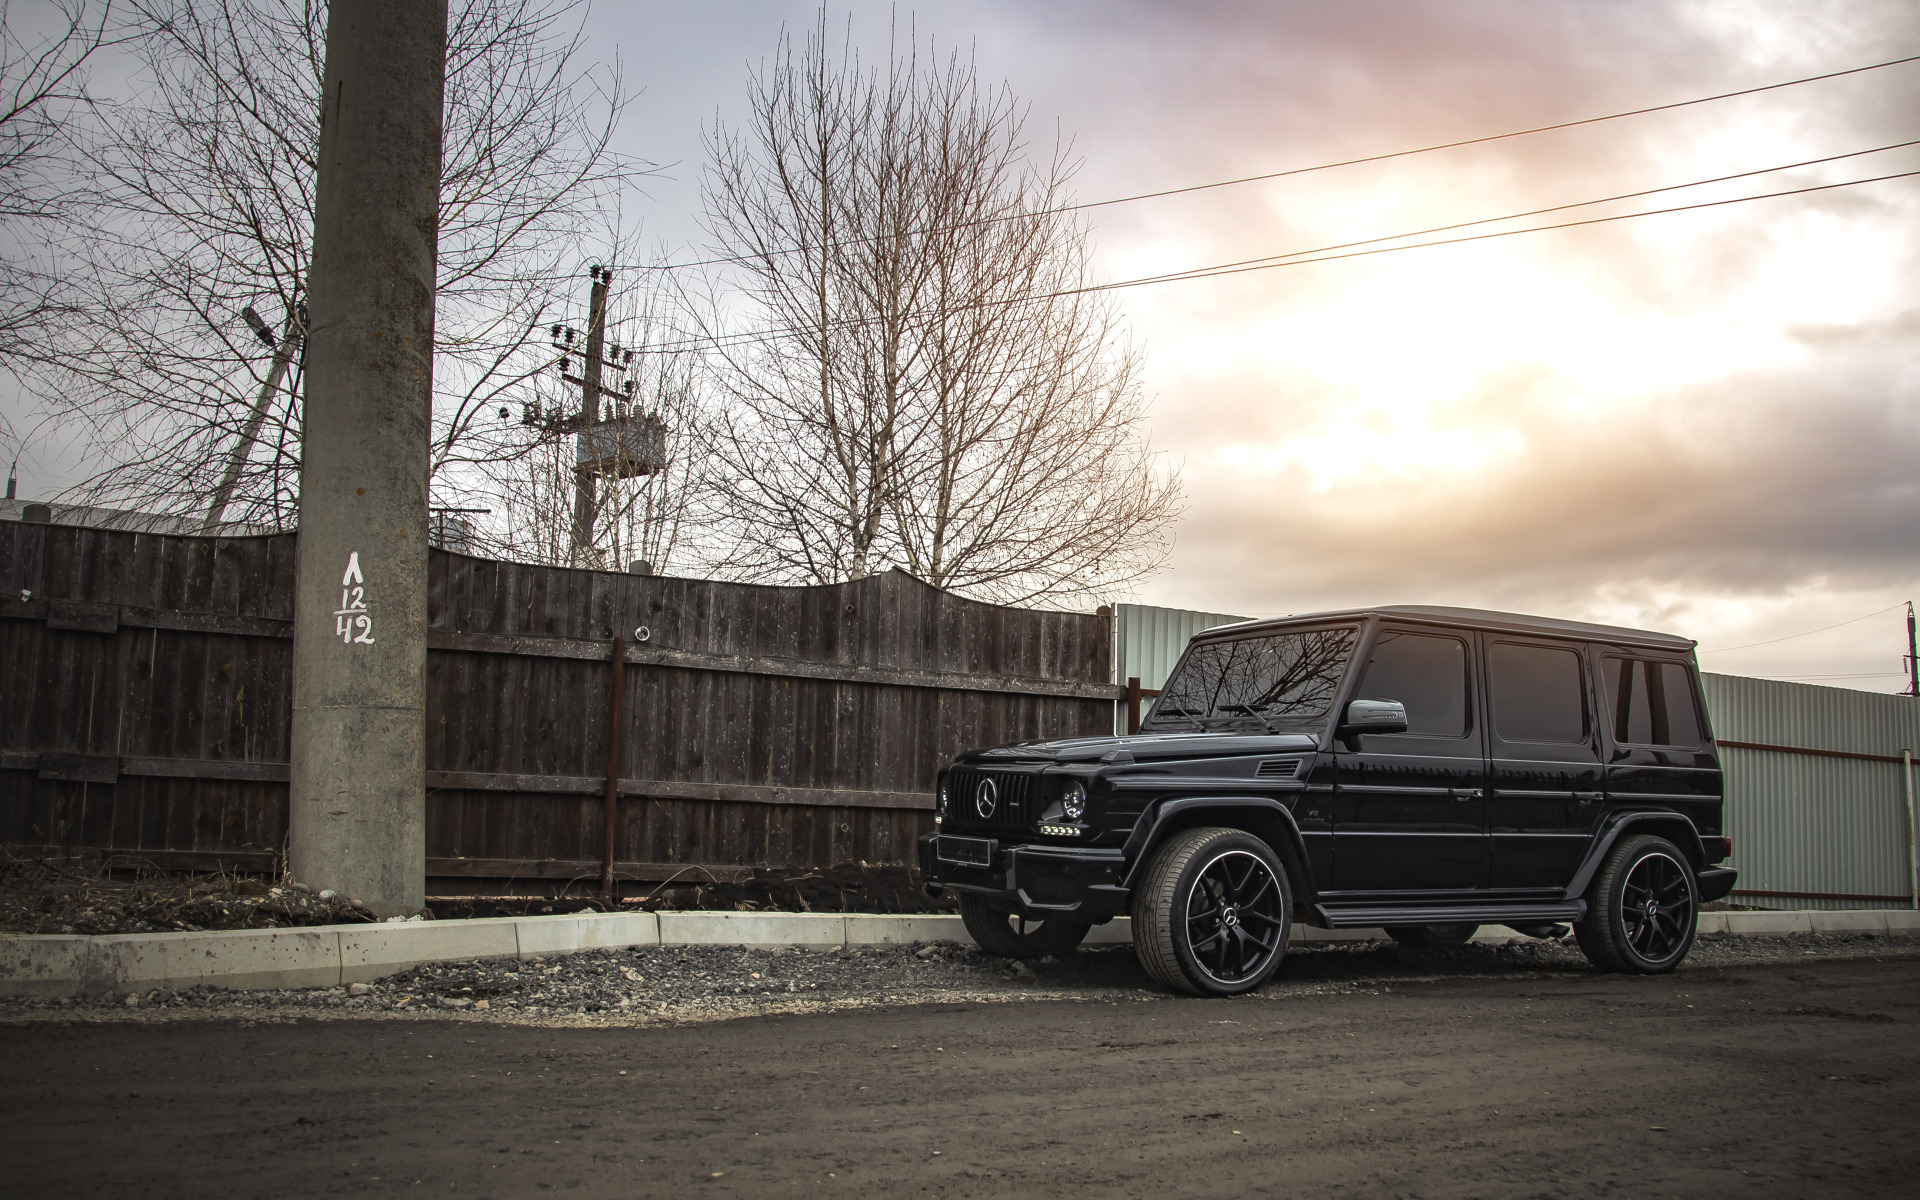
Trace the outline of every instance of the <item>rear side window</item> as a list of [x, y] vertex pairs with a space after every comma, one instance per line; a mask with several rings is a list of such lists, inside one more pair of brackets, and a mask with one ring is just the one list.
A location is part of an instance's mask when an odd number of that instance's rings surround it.
[[1507, 642], [1494, 642], [1489, 653], [1491, 707], [1494, 727], [1503, 742], [1583, 743], [1587, 741], [1587, 727], [1580, 655], [1565, 648]]
[[1407, 711], [1410, 734], [1444, 737], [1463, 737], [1468, 729], [1468, 702], [1467, 655], [1465, 643], [1456, 638], [1388, 631], [1381, 635], [1370, 657], [1358, 696], [1365, 699], [1401, 701]]
[[1704, 732], [1689, 670], [1685, 664], [1669, 662], [1608, 656], [1603, 663], [1610, 722], [1616, 742], [1623, 744], [1696, 747], [1704, 741]]

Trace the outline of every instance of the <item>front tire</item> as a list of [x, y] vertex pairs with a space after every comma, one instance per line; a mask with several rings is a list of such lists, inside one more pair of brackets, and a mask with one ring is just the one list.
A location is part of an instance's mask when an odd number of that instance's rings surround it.
[[1286, 952], [1292, 917], [1291, 890], [1282, 864], [1265, 842], [1245, 832], [1227, 828], [1197, 828], [1174, 835], [1155, 852], [1132, 896], [1133, 935], [1137, 956], [1150, 975], [1172, 990], [1203, 996], [1224, 996], [1249, 992], [1269, 978]]
[[1389, 926], [1384, 930], [1395, 942], [1412, 948], [1431, 949], [1457, 948], [1465, 945], [1478, 933], [1479, 926], [1474, 924], [1448, 924], [1405, 926]]
[[1027, 959], [1063, 956], [1073, 951], [1089, 933], [1090, 924], [1053, 918], [1037, 921], [991, 908], [983, 897], [963, 891], [960, 895], [960, 907], [965, 929], [983, 951], [1001, 957]]
[[1651, 834], [1626, 837], [1611, 851], [1589, 890], [1587, 915], [1574, 925], [1577, 942], [1594, 966], [1603, 971], [1644, 974], [1670, 973], [1685, 958], [1694, 941], [1699, 903], [1697, 882], [1685, 854], [1668, 840]]

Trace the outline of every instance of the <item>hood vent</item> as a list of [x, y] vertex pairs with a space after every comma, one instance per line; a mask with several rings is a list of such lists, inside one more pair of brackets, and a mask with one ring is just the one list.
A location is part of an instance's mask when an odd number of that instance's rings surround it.
[[1260, 762], [1255, 774], [1258, 779], [1291, 779], [1296, 777], [1300, 767], [1300, 759], [1268, 759]]

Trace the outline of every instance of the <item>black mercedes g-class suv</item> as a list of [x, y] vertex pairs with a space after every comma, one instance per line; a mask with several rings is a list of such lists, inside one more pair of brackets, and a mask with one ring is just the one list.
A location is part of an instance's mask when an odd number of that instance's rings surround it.
[[1277, 969], [1295, 920], [1323, 928], [1383, 927], [1400, 942], [1459, 945], [1488, 923], [1538, 937], [1574, 936], [1599, 969], [1657, 974], [1675, 968], [1692, 946], [1698, 905], [1728, 895], [1736, 877], [1722, 825], [1721, 772], [1700, 692], [1692, 642], [1676, 636], [1538, 617], [1444, 607], [1390, 606], [1234, 624], [1193, 637], [1137, 735], [1020, 743], [963, 753], [937, 777], [935, 832], [919, 841], [919, 862], [929, 891], [956, 890], [968, 932], [990, 953], [1033, 958], [1072, 950], [1093, 925], [1130, 913], [1138, 958], [1166, 986], [1199, 995], [1251, 991]]

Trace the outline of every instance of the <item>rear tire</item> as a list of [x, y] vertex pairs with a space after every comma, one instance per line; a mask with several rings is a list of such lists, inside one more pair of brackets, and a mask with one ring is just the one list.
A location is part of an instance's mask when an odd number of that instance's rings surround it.
[[1388, 926], [1385, 931], [1395, 942], [1412, 948], [1431, 949], [1456, 948], [1467, 944], [1478, 931], [1479, 926], [1475, 924], [1456, 923], [1446, 924], [1407, 926]]
[[1695, 875], [1684, 853], [1666, 839], [1652, 835], [1629, 835], [1613, 848], [1587, 893], [1588, 914], [1575, 924], [1576, 941], [1591, 963], [1602, 971], [1647, 974], [1672, 972], [1686, 956], [1694, 941], [1699, 903]]
[[1272, 975], [1286, 952], [1293, 917], [1290, 884], [1278, 858], [1263, 840], [1231, 828], [1199, 828], [1177, 833], [1155, 851], [1132, 895], [1133, 935], [1137, 958], [1154, 978], [1172, 990], [1200, 996], [1226, 996], [1252, 991]]
[[1028, 959], [1063, 956], [1073, 951], [1088, 934], [1090, 924], [1054, 918], [1036, 921], [991, 908], [983, 897], [972, 893], [960, 892], [960, 906], [964, 927], [983, 951], [1001, 957]]

